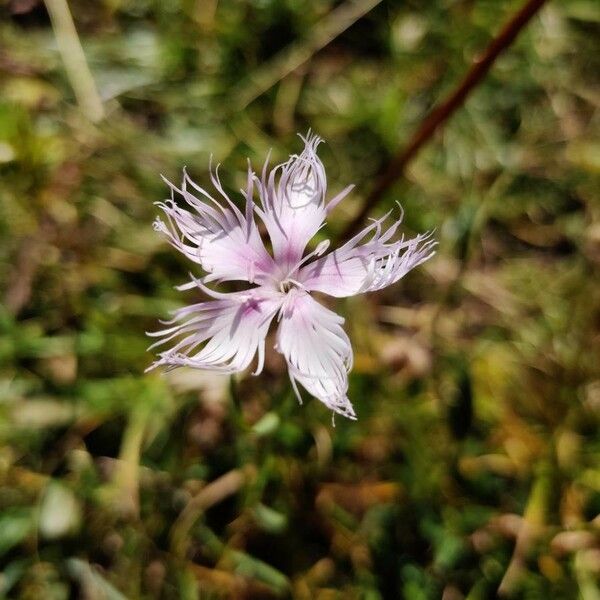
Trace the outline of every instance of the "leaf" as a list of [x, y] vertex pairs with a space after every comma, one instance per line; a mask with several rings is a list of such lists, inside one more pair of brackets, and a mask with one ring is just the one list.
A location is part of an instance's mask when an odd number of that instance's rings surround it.
[[41, 535], [48, 539], [56, 539], [61, 538], [77, 531], [80, 525], [81, 519], [81, 509], [78, 500], [70, 489], [58, 481], [52, 481], [48, 486], [42, 500], [39, 517], [39, 530]]
[[66, 561], [68, 570], [73, 578], [79, 581], [83, 589], [83, 596], [89, 600], [129, 600], [120, 592], [86, 561], [76, 558], [71, 558]]
[[32, 510], [28, 508], [11, 508], [0, 514], [0, 556], [4, 555], [8, 551], [25, 540], [34, 528], [34, 522]]

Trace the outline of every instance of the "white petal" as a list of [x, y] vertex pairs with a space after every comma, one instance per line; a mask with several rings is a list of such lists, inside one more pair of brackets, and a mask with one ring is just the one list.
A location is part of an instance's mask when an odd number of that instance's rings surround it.
[[[243, 193], [246, 198], [246, 209], [244, 214], [236, 207], [223, 190], [217, 172], [211, 175], [212, 182], [222, 198], [220, 203], [203, 189], [194, 183], [185, 172], [181, 189], [168, 182], [172, 192], [172, 199], [157, 203], [167, 216], [168, 223], [163, 222], [159, 217], [155, 222], [155, 229], [166, 235], [171, 244], [192, 260], [200, 265], [209, 274], [205, 281], [217, 281], [240, 280], [261, 284], [268, 280], [274, 269], [273, 259], [266, 250], [258, 232], [253, 216], [253, 180], [251, 172], [248, 177], [248, 189]], [[175, 203], [174, 194], [179, 194], [193, 211], [186, 210]], [[195, 191], [202, 199], [190, 192]]]
[[[431, 234], [423, 234], [408, 240], [401, 239], [394, 242], [389, 242], [402, 220], [395, 221], [387, 230], [382, 231], [382, 224], [388, 215], [370, 225], [339, 249], [302, 267], [296, 277], [302, 286], [309, 291], [319, 291], [335, 297], [345, 297], [364, 292], [379, 290], [396, 282], [413, 268], [424, 262], [434, 255], [435, 241], [431, 239]], [[363, 242], [372, 233], [371, 238]]]
[[306, 390], [335, 412], [352, 419], [356, 418], [353, 408], [347, 396], [348, 384], [347, 372], [352, 368], [352, 348], [348, 337], [341, 326], [344, 321], [340, 316], [321, 305], [301, 290], [293, 289], [288, 294], [282, 309], [282, 316], [277, 338], [277, 350], [285, 356], [293, 386], [297, 391], [296, 382], [300, 383]]
[[256, 180], [262, 207], [255, 208], [264, 222], [272, 242], [275, 259], [283, 270], [291, 268], [300, 261], [307, 244], [324, 222], [327, 212], [325, 201], [327, 184], [324, 166], [316, 153], [317, 148], [322, 139], [309, 133], [306, 138], [302, 137], [305, 147], [300, 155], [293, 155], [285, 162], [275, 167], [268, 174], [266, 163], [261, 180]]
[[164, 365], [170, 368], [185, 366], [212, 370], [224, 373], [231, 373], [246, 370], [258, 350], [259, 356], [258, 372], [262, 369], [265, 339], [270, 323], [282, 304], [283, 294], [260, 288], [256, 288], [245, 292], [239, 292], [228, 294], [219, 294], [217, 299], [185, 307], [176, 312], [174, 318], [166, 324], [171, 326], [161, 331], [149, 335], [160, 338], [150, 349], [175, 340], [175, 345], [168, 350], [159, 354], [159, 358], [150, 368]]

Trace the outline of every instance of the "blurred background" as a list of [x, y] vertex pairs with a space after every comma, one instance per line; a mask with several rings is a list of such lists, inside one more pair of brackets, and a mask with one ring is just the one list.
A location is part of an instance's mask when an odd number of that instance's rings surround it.
[[244, 183], [247, 156], [258, 169], [270, 147], [277, 162], [302, 148], [296, 133], [311, 128], [327, 140], [321, 151], [333, 195], [352, 181], [358, 187], [336, 210], [321, 237], [339, 237], [382, 172], [435, 104], [443, 100], [522, 2], [503, 0], [302, 0], [30, 0], [2, 0], [0, 8], [0, 597], [31, 599], [243, 598], [473, 600], [492, 598], [600, 599], [600, 310], [600, 147], [598, 139], [600, 8], [595, 0], [548, 1], [443, 129], [434, 136], [370, 215], [379, 215], [402, 201], [407, 235], [436, 228], [438, 256], [386, 291], [330, 303], [343, 316], [357, 356], [349, 391], [360, 420], [336, 419], [315, 399], [298, 406], [279, 355], [271, 351], [263, 376], [230, 378], [189, 370], [143, 375], [152, 358], [145, 333], [171, 310], [197, 298], [174, 290], [193, 268], [153, 231], [154, 202], [168, 196], [159, 174], [178, 182], [183, 165], [205, 186], [210, 153], [221, 163], [224, 186], [234, 194]]

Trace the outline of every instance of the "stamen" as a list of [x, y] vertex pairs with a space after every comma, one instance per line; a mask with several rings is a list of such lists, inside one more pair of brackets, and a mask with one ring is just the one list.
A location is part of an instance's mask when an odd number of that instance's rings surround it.
[[279, 288], [282, 293], [287, 293], [295, 287], [300, 289], [305, 290], [305, 286], [298, 281], [292, 278], [288, 277], [280, 282]]
[[256, 266], [255, 261], [251, 260], [250, 260], [248, 264], [248, 280], [250, 284], [254, 284], [255, 280], [256, 270]]
[[[298, 261], [296, 264], [289, 272], [292, 273], [296, 272], [302, 266], [312, 258], [316, 256], [318, 257], [324, 254], [328, 248], [330, 244], [330, 240], [328, 239], [320, 242], [317, 246], [314, 251], [311, 252]], [[288, 281], [294, 281], [288, 277]]]

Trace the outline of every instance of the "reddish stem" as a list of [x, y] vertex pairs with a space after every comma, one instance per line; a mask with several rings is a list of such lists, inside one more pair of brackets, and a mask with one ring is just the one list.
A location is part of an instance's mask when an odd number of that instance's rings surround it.
[[392, 159], [387, 168], [376, 182], [374, 187], [366, 199], [362, 208], [356, 216], [347, 227], [341, 237], [346, 238], [357, 232], [369, 212], [381, 199], [389, 187], [395, 183], [402, 176], [407, 164], [415, 157], [421, 148], [463, 103], [469, 94], [485, 76], [495, 61], [502, 52], [511, 45], [519, 33], [543, 5], [546, 0], [529, 0], [505, 25], [498, 34], [490, 43], [483, 54], [475, 58], [471, 67], [461, 82], [448, 98], [436, 107], [432, 111], [423, 121], [406, 146]]

